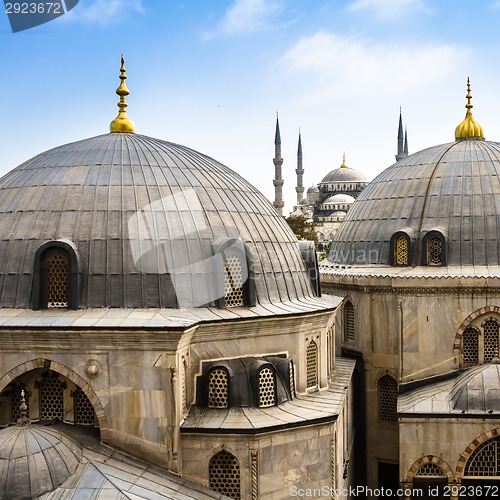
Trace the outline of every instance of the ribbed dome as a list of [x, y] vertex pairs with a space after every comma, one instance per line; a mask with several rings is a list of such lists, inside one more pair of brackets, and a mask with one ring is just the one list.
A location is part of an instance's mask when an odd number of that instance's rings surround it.
[[55, 430], [41, 427], [23, 427], [13, 426], [0, 431], [0, 490], [2, 499], [29, 500], [50, 492], [62, 485], [75, 471], [81, 460], [81, 450], [71, 441]]
[[35, 253], [43, 244], [57, 240], [74, 247], [80, 267], [79, 285], [81, 293], [78, 307], [177, 307], [179, 287], [173, 290], [171, 276], [174, 269], [184, 280], [181, 287], [199, 293], [192, 276], [205, 276], [207, 281], [213, 280], [204, 266], [227, 240], [239, 239], [245, 247], [253, 275], [257, 302], [263, 303], [284, 301], [312, 295], [309, 279], [303, 264], [294, 234], [261, 193], [236, 173], [211, 158], [185, 147], [137, 134], [112, 133], [61, 146], [41, 154], [14, 169], [0, 180], [0, 307], [30, 307]]
[[325, 176], [321, 182], [321, 184], [329, 183], [348, 182], [367, 182], [365, 176], [360, 172], [352, 168], [346, 166], [342, 166], [330, 172]]
[[447, 265], [500, 265], [500, 144], [486, 141], [464, 140], [433, 147], [411, 155], [386, 169], [365, 188], [351, 208], [342, 226], [336, 234], [329, 259], [337, 263], [352, 265], [388, 265], [390, 261], [390, 239], [396, 232], [403, 231], [409, 236], [415, 249], [413, 263], [420, 264], [422, 251], [422, 240], [429, 231], [436, 230], [443, 235]]
[[450, 401], [452, 409], [471, 412], [477, 411], [484, 412], [492, 411], [496, 412], [500, 412], [500, 399], [499, 395], [500, 379], [500, 365], [496, 364], [489, 364], [473, 368], [464, 373], [459, 376], [450, 393]]
[[321, 203], [325, 204], [349, 204], [354, 202], [355, 198], [349, 195], [341, 193], [330, 196], [330, 197]]

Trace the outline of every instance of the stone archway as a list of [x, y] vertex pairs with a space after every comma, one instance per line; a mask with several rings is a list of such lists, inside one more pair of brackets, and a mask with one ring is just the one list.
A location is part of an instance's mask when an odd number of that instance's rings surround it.
[[103, 442], [109, 441], [109, 427], [104, 408], [101, 403], [95, 392], [85, 379], [67, 367], [59, 363], [43, 358], [38, 358], [33, 360], [23, 363], [10, 370], [7, 374], [0, 378], [0, 393], [13, 381], [20, 376], [35, 369], [44, 368], [51, 370], [67, 378], [77, 385], [84, 393], [93, 405], [99, 425], [100, 435]]

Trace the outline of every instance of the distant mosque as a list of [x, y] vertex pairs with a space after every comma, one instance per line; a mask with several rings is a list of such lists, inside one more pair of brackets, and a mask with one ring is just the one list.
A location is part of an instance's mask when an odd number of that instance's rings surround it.
[[[340, 225], [346, 216], [354, 201], [369, 183], [363, 173], [353, 168], [347, 166], [344, 153], [342, 165], [328, 173], [319, 184], [313, 185], [308, 189], [304, 198], [303, 173], [304, 175], [301, 134], [299, 130], [297, 157], [297, 167], [295, 171], [297, 176], [297, 182], [295, 188], [297, 199], [290, 216], [302, 216], [313, 222], [320, 245], [332, 240]], [[273, 204], [279, 214], [283, 215], [284, 202], [282, 196], [282, 187], [284, 183], [282, 176], [281, 136], [278, 115], [276, 121], [275, 144], [275, 157], [273, 161], [275, 168], [275, 177], [273, 181], [275, 189], [275, 200]], [[396, 161], [408, 157], [408, 147], [407, 130], [403, 131], [402, 115], [400, 108]]]

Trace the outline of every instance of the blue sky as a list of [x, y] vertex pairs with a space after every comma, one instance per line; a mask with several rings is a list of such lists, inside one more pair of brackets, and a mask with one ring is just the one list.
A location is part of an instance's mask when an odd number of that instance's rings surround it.
[[362, 171], [370, 179], [394, 162], [399, 107], [408, 130], [410, 153], [454, 139], [454, 128], [465, 116], [466, 78], [471, 78], [475, 119], [483, 126], [487, 140], [500, 141], [500, 29], [500, 0], [423, 0], [212, 0], [178, 2], [173, 0], [83, 0], [67, 15], [37, 28], [13, 34], [2, 6], [0, 14], [0, 152], [0, 175], [38, 153], [61, 144], [105, 133], [116, 113], [120, 53], [125, 54], [130, 93], [128, 113], [140, 133], [186, 145], [215, 158], [246, 177], [272, 201], [275, 115], [279, 110], [283, 156], [285, 212], [290, 212], [295, 199], [295, 176], [298, 130], [302, 131], [306, 188], [340, 165], [345, 150], [347, 165]]

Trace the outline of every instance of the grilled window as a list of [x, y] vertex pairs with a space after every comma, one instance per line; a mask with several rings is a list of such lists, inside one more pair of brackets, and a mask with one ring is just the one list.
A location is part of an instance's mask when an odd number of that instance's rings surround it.
[[64, 400], [63, 395], [65, 383], [60, 381], [57, 373], [53, 372], [47, 372], [40, 382], [40, 420], [50, 420], [54, 419], [63, 420], [64, 410]]
[[347, 301], [345, 305], [344, 311], [345, 327], [345, 339], [348, 341], [355, 341], [355, 311], [353, 306], [351, 302]]
[[259, 382], [259, 407], [267, 407], [274, 406], [276, 402], [275, 395], [275, 383], [274, 372], [271, 368], [265, 367], [260, 370], [259, 373], [258, 384]]
[[89, 399], [79, 386], [74, 392], [73, 396], [74, 398], [75, 420], [75, 424], [85, 426], [91, 426], [95, 425], [96, 417], [94, 409], [92, 404]]
[[405, 236], [400, 236], [395, 239], [394, 246], [395, 244], [394, 253], [394, 265], [405, 266], [409, 264], [409, 249], [408, 240]]
[[307, 346], [306, 359], [307, 383], [307, 388], [312, 388], [318, 386], [318, 350], [317, 345], [313, 339]]
[[236, 255], [227, 255], [225, 260], [224, 283], [224, 305], [227, 307], [244, 306], [244, 297], [243, 284], [244, 286], [243, 272], [241, 259]]
[[228, 408], [229, 404], [229, 383], [227, 370], [224, 368], [215, 368], [209, 373], [208, 390], [208, 408]]
[[499, 326], [496, 320], [490, 318], [484, 322], [483, 326], [484, 338], [484, 362], [490, 362], [493, 358], [498, 357], [499, 349]]
[[498, 437], [496, 437], [480, 445], [471, 455], [465, 467], [464, 476], [500, 477], [500, 441]]
[[47, 308], [60, 308], [68, 306], [68, 258], [62, 253], [53, 253], [47, 260], [48, 286], [48, 294]]
[[415, 476], [436, 477], [441, 477], [445, 476], [444, 472], [443, 471], [438, 465], [431, 462], [428, 462], [420, 467], [417, 472]]
[[431, 237], [427, 240], [427, 265], [443, 265], [442, 251], [443, 251], [441, 238], [435, 236]]
[[393, 422], [397, 421], [397, 405], [398, 389], [396, 380], [388, 374], [379, 379], [378, 384], [379, 406], [379, 419], [382, 421], [388, 421]]
[[465, 329], [462, 338], [462, 349], [463, 363], [469, 365], [474, 365], [478, 364], [479, 360], [479, 342], [478, 333], [473, 327], [469, 327]]
[[209, 463], [209, 486], [212, 490], [234, 499], [241, 499], [240, 484], [240, 469], [238, 461], [233, 455], [225, 451], [221, 451], [212, 457]]

